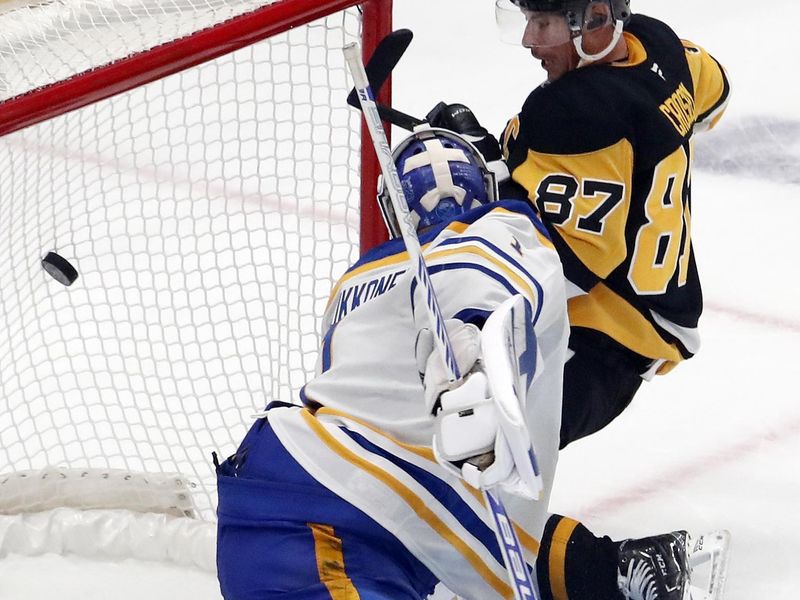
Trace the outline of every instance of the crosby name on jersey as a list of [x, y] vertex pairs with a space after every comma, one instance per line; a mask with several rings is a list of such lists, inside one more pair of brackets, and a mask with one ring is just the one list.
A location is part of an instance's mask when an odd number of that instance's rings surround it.
[[507, 124], [502, 143], [513, 181], [522, 186], [546, 225], [559, 252], [569, 281], [585, 292], [569, 299], [571, 326], [597, 330], [644, 357], [655, 360], [663, 373], [698, 350], [697, 326], [703, 305], [691, 238], [691, 189], [692, 133], [713, 127], [724, 112], [730, 90], [723, 68], [704, 49], [678, 38], [666, 24], [642, 15], [633, 15], [623, 31], [629, 52], [626, 60], [569, 71], [553, 85], [544, 84], [532, 92], [519, 115]]

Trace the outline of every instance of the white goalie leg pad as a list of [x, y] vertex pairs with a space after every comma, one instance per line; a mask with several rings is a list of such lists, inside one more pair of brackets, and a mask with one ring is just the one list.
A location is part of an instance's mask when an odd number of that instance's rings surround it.
[[530, 304], [519, 294], [506, 301], [492, 313], [483, 326], [481, 339], [484, 368], [497, 409], [499, 426], [502, 436], [498, 436], [498, 442], [504, 441], [514, 465], [515, 477], [500, 486], [512, 493], [531, 499], [538, 499], [543, 489], [543, 482], [536, 459], [534, 443], [530, 436], [525, 415], [528, 389], [533, 380], [539, 360], [536, 338], [533, 329], [532, 310]]
[[731, 534], [725, 530], [718, 530], [694, 537], [690, 536], [687, 545], [689, 564], [692, 570], [691, 583], [687, 600], [722, 600], [724, 589], [727, 576], [730, 553], [730, 546]]

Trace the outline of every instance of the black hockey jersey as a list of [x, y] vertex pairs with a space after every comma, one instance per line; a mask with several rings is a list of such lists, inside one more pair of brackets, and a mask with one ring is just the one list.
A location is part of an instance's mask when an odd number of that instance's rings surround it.
[[693, 132], [714, 126], [726, 107], [730, 87], [723, 69], [705, 50], [681, 39], [663, 22], [641, 15], [634, 15], [624, 30], [629, 56], [623, 61], [580, 68], [532, 91], [518, 115], [508, 123], [501, 142], [513, 181], [522, 186], [547, 226], [561, 258], [567, 278], [587, 293], [569, 300], [570, 325], [598, 330], [644, 357], [659, 361], [661, 373], [695, 352], [699, 344], [696, 329], [702, 309], [702, 295], [691, 243], [691, 173]]

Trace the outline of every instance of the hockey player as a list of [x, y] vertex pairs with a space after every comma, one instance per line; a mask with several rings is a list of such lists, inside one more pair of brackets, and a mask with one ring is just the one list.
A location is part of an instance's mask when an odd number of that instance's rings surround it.
[[[629, 0], [498, 0], [498, 10], [511, 9], [522, 21], [518, 37], [547, 72], [547, 81], [531, 93], [519, 114], [510, 120], [501, 139], [503, 156], [494, 137], [487, 133], [463, 104], [440, 105], [428, 116], [432, 124], [468, 134], [489, 161], [495, 161], [510, 178], [501, 184], [505, 197], [527, 198], [543, 221], [560, 256], [569, 282], [570, 360], [566, 365], [561, 446], [601, 429], [625, 409], [644, 380], [665, 373], [699, 349], [698, 320], [702, 310], [702, 298], [691, 238], [691, 196], [692, 134], [715, 126], [725, 108], [730, 90], [724, 70], [702, 47], [680, 39], [666, 24], [643, 15], [631, 15]], [[508, 23], [510, 13], [505, 12], [497, 22]]]
[[[612, 600], [650, 598], [683, 600], [689, 576], [687, 539], [684, 531], [620, 543], [594, 536], [578, 522], [546, 512], [557, 456], [562, 380], [568, 333], [563, 271], [550, 239], [527, 202], [497, 200], [495, 180], [473, 146], [448, 131], [420, 130], [399, 145], [393, 154], [417, 225], [424, 254], [464, 380], [453, 389], [432, 337], [402, 239], [396, 238], [372, 250], [350, 268], [333, 289], [323, 322], [323, 339], [316, 375], [299, 393], [302, 405], [273, 402], [250, 430], [234, 455], [218, 466], [218, 575], [225, 600], [419, 600], [427, 597], [439, 581], [465, 599], [488, 600], [513, 597], [501, 555], [478, 488], [499, 486], [544, 600]], [[538, 502], [508, 492], [517, 490], [516, 466], [500, 438], [491, 389], [485, 378], [480, 351], [481, 329], [498, 305], [519, 294], [530, 307], [529, 338], [536, 360], [524, 408], [545, 490]], [[398, 226], [384, 197], [384, 212], [391, 232], [397, 236]]]

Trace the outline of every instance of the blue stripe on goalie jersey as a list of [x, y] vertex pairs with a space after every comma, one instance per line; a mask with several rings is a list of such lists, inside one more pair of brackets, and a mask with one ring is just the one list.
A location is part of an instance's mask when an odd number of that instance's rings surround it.
[[491, 311], [473, 308], [468, 308], [462, 310], [455, 314], [452, 318], [462, 321], [464, 323], [471, 323], [481, 328], [490, 315]]
[[[551, 236], [528, 202], [517, 200], [503, 200], [479, 206], [463, 214], [456, 220], [439, 224], [419, 234], [419, 239], [421, 247], [430, 242], [443, 230], [452, 225], [470, 225], [485, 215], [499, 208], [528, 217], [540, 233], [551, 240]], [[364, 255], [346, 271], [345, 275], [350, 272], [367, 264], [381, 260], [406, 251], [402, 238], [396, 238], [379, 245], [369, 251]]]
[[[449, 263], [449, 264], [429, 266], [428, 271], [431, 276], [439, 272], [463, 269], [469, 269], [478, 271], [497, 281], [512, 295], [519, 293], [517, 289], [506, 279], [490, 268], [472, 263]], [[411, 282], [410, 289], [410, 297], [412, 314], [416, 309], [415, 299], [415, 293], [417, 285], [417, 280], [415, 279]], [[453, 315], [444, 315], [444, 319], [453, 318]]]
[[424, 469], [410, 463], [374, 444], [359, 434], [344, 427], [339, 427], [343, 432], [366, 450], [387, 460], [405, 472], [437, 499], [446, 510], [456, 518], [460, 525], [479, 541], [490, 553], [500, 565], [504, 565], [502, 555], [493, 531], [446, 482]]
[[330, 369], [331, 363], [331, 358], [332, 338], [338, 323], [335, 323], [330, 326], [323, 339], [322, 348], [322, 366], [321, 368], [323, 373]]
[[[490, 242], [482, 238], [475, 236], [468, 236], [463, 237], [451, 238], [441, 243], [437, 248], [467, 242], [472, 242], [484, 246], [489, 249], [495, 254], [514, 267], [523, 274], [528, 281], [536, 288], [538, 297], [537, 310], [532, 322], [537, 323], [542, 304], [543, 289], [536, 279], [517, 261], [511, 256]], [[543, 229], [545, 227], [540, 224]]]
[[[537, 361], [537, 339], [532, 326], [525, 329], [526, 334], [525, 339], [525, 351], [519, 356], [519, 366], [520, 372], [526, 375], [526, 391], [530, 388], [536, 371]], [[529, 301], [524, 300], [525, 322], [530, 323], [532, 318], [532, 309]], [[536, 471], [538, 476], [538, 465]]]

